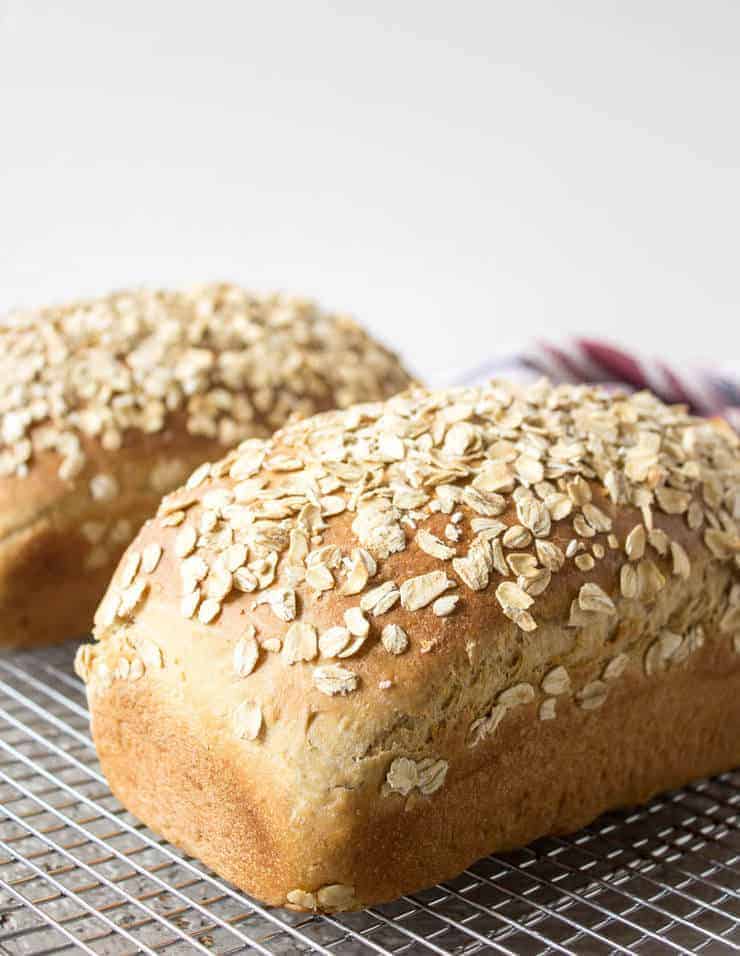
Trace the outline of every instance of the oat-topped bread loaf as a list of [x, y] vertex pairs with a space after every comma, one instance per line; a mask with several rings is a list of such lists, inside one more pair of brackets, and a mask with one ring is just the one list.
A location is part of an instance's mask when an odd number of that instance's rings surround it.
[[124, 292], [102, 299], [10, 316], [0, 321], [0, 645], [29, 644], [78, 636], [90, 628], [95, 607], [126, 545], [166, 492], [180, 485], [195, 466], [247, 437], [265, 437], [295, 416], [387, 397], [410, 383], [398, 360], [346, 317], [322, 313], [311, 303], [281, 296], [257, 297], [231, 285], [213, 285], [180, 292]]
[[96, 615], [96, 644], [81, 647], [76, 668], [87, 683], [94, 738], [112, 789], [136, 816], [243, 888], [269, 903], [328, 911], [361, 907], [448, 878], [485, 853], [523, 844], [543, 834], [574, 830], [608, 808], [643, 800], [658, 790], [740, 764], [740, 447], [735, 436], [646, 394], [612, 396], [594, 388], [539, 385], [520, 391], [499, 382], [488, 387], [435, 392], [411, 390], [389, 401], [318, 416], [282, 431], [270, 442], [249, 440], [216, 464], [198, 467], [183, 488], [167, 497], [127, 552]]

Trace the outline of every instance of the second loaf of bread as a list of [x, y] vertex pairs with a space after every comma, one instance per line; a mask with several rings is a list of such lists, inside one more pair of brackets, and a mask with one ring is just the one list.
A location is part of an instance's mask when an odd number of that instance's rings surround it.
[[479, 856], [583, 825], [603, 811], [740, 762], [740, 454], [735, 436], [646, 395], [612, 396], [592, 388], [537, 385], [522, 391], [501, 383], [482, 388], [432, 392], [413, 390], [387, 402], [322, 415], [280, 432], [271, 442], [249, 441], [217, 464], [200, 468], [183, 489], [167, 497], [124, 557], [97, 615], [97, 644], [81, 648], [76, 667], [87, 682], [95, 743], [113, 791], [143, 821], [264, 901], [312, 910], [354, 909], [451, 877]]
[[386, 398], [410, 383], [398, 360], [347, 317], [323, 312], [311, 302], [285, 296], [257, 296], [233, 285], [215, 284], [179, 291], [132, 291], [11, 316], [0, 321], [0, 645], [28, 645], [77, 637], [91, 629], [93, 613], [126, 546], [165, 493], [179, 486], [193, 468], [247, 437], [264, 437], [294, 418], [356, 402]]

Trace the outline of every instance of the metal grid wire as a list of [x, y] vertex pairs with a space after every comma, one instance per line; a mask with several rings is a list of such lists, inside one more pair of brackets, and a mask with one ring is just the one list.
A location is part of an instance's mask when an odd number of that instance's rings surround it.
[[712, 954], [740, 952], [740, 770], [664, 796], [637, 811], [609, 814], [571, 838], [546, 838], [520, 852], [483, 859], [449, 883], [355, 914], [321, 917], [262, 907], [151, 832], [125, 811], [108, 790], [90, 740], [83, 688], [71, 671], [72, 646], [0, 658], [0, 954], [85, 953], [118, 956], [135, 953], [390, 954], [471, 954], [491, 951], [512, 954], [578, 953]]

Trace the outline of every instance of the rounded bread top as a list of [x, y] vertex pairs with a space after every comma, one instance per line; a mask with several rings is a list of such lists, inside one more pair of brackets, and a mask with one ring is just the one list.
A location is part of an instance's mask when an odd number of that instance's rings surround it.
[[[594, 387], [538, 384], [522, 389], [501, 382], [482, 387], [432, 391], [414, 388], [387, 401], [323, 414], [283, 429], [269, 441], [247, 440], [217, 463], [201, 465], [182, 488], [164, 498], [156, 518], [147, 523], [121, 563], [96, 617], [96, 635], [104, 639], [109, 628], [135, 620], [151, 596], [190, 624], [194, 640], [209, 631], [240, 642], [240, 669], [250, 672], [267, 653], [279, 654], [284, 666], [312, 663], [314, 687], [331, 697], [348, 695], [384, 674], [379, 662], [491, 638], [493, 620], [536, 644], [538, 623], [557, 621], [559, 626], [590, 627], [614, 615], [617, 598], [651, 604], [670, 577], [688, 578], [693, 560], [720, 560], [737, 579], [740, 568], [740, 442], [732, 432], [663, 404], [651, 394], [615, 395]], [[729, 616], [740, 617], [740, 585], [731, 592]]]
[[31, 474], [36, 459], [55, 459], [54, 469], [62, 481], [71, 481], [84, 470], [92, 444], [112, 453], [125, 444], [127, 432], [154, 436], [175, 422], [189, 434], [233, 445], [248, 436], [267, 435], [293, 417], [363, 401], [383, 399], [409, 384], [410, 379], [398, 360], [347, 316], [325, 313], [311, 302], [280, 295], [258, 296], [230, 284], [212, 284], [181, 291], [123, 291], [98, 299], [13, 314], [0, 320], [0, 479]]

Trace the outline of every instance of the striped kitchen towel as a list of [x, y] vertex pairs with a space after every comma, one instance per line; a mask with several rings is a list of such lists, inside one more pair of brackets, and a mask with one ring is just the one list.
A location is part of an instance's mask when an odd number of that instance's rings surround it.
[[677, 366], [655, 358], [648, 358], [601, 341], [584, 338], [573, 338], [558, 344], [539, 342], [522, 352], [493, 358], [461, 376], [459, 384], [473, 384], [493, 378], [513, 378], [520, 381], [528, 381], [544, 376], [555, 382], [582, 383], [599, 383], [632, 390], [649, 389], [666, 402], [686, 404], [696, 414], [706, 416], [721, 416], [740, 431], [740, 362], [719, 364], [715, 369]]

